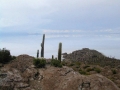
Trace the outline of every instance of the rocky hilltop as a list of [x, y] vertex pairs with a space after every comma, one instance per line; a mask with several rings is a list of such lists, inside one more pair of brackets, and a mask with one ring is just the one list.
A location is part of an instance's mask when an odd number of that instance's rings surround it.
[[63, 58], [76, 61], [81, 61], [88, 60], [92, 58], [99, 57], [97, 58], [105, 57], [103, 54], [95, 50], [92, 50], [88, 48], [83, 48], [82, 50], [78, 50], [71, 52], [73, 53], [67, 54], [68, 53], [63, 53]]
[[62, 54], [65, 61], [78, 61], [83, 62], [89, 64], [97, 64], [103, 67], [104, 66], [108, 66], [108, 65], [112, 67], [112, 68], [115, 67], [120, 67], [120, 60], [113, 58], [108, 57], [104, 55], [96, 50], [92, 50], [88, 48], [83, 48], [82, 50], [78, 50], [71, 52], [73, 53], [68, 53], [70, 54], [64, 53]]
[[32, 57], [28, 55], [21, 55], [16, 58], [16, 59], [9, 63], [4, 65], [4, 67], [1, 67], [0, 72], [0, 90], [120, 90], [112, 81], [103, 76], [98, 74], [86, 75], [86, 76], [74, 71], [73, 69], [66, 66], [64, 66], [61, 68], [57, 68], [49, 65], [49, 64], [44, 68], [35, 68], [33, 64], [33, 57]]

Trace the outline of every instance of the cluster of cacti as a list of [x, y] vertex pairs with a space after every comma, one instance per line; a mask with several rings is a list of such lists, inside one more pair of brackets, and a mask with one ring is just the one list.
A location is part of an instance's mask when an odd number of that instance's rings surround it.
[[44, 57], [44, 44], [45, 38], [45, 34], [43, 34], [43, 39], [41, 45], [41, 57]]
[[61, 59], [62, 49], [62, 43], [59, 43], [58, 54], [58, 61], [59, 59], [61, 63]]
[[[41, 57], [44, 57], [44, 44], [45, 38], [45, 34], [43, 34], [43, 39], [41, 45]], [[37, 59], [39, 56], [39, 50], [37, 50]]]
[[[43, 37], [41, 45], [41, 57], [44, 57], [44, 46], [45, 38], [45, 34], [43, 34]], [[61, 63], [61, 59], [62, 49], [62, 43], [59, 43], [58, 52], [58, 61], [59, 59]], [[37, 50], [37, 59], [39, 56], [39, 50]], [[54, 56], [52, 54], [52, 59], [54, 59]]]

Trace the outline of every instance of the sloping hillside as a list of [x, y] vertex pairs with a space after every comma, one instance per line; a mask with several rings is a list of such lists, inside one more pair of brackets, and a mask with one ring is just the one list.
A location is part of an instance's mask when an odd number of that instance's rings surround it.
[[73, 69], [66, 66], [64, 66], [61, 68], [57, 68], [49, 65], [49, 64], [44, 68], [35, 68], [32, 62], [33, 62], [33, 57], [26, 55], [21, 55], [17, 57], [16, 60], [14, 60], [8, 64], [4, 65], [5, 66], [1, 68], [0, 73], [0, 89], [3, 90], [84, 90], [82, 89], [87, 90], [120, 90], [112, 81], [103, 76], [98, 74], [91, 75], [85, 76], [87, 75], [82, 75], [79, 73], [74, 71]]
[[97, 73], [101, 74], [106, 77], [113, 81], [116, 85], [120, 87], [120, 77], [119, 79], [120, 75], [120, 60], [113, 58], [106, 57], [106, 56], [99, 52], [95, 50], [93, 50], [86, 48], [81, 49], [83, 50], [79, 50], [73, 51], [73, 52], [69, 54], [65, 53], [63, 55], [64, 59], [64, 63], [65, 65], [70, 67], [74, 69], [76, 71], [81, 73], [85, 75], [95, 74]]
[[82, 50], [78, 50], [74, 51], [73, 52], [69, 54], [65, 53], [63, 54], [63, 58], [67, 61], [78, 61], [83, 62], [89, 64], [96, 64], [102, 66], [108, 66], [108, 65], [112, 67], [119, 67], [120, 65], [120, 60], [114, 59], [116, 58], [111, 58], [107, 57], [101, 53], [95, 50], [92, 50], [88, 48], [83, 48]]

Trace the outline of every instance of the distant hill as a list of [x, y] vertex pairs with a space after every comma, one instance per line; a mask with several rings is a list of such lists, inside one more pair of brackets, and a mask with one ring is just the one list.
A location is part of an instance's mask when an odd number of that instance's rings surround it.
[[89, 60], [93, 58], [99, 58], [103, 57], [101, 58], [105, 57], [106, 57], [106, 56], [96, 50], [92, 50], [88, 48], [83, 48], [82, 50], [78, 50], [74, 51], [73, 52], [69, 54], [65, 53], [63, 54], [63, 58], [71, 60], [78, 61]]
[[102, 66], [118, 67], [120, 67], [120, 60], [113, 58], [108, 57], [104, 55], [96, 50], [92, 50], [88, 48], [83, 48], [82, 50], [78, 50], [74, 51], [73, 52], [69, 54], [65, 53], [63, 53], [63, 58], [67, 61], [78, 61], [83, 62], [87, 64], [96, 64]]

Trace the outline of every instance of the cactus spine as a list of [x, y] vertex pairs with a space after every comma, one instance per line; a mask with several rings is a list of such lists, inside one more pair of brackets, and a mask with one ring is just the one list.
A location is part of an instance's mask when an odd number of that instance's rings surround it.
[[61, 63], [61, 59], [62, 49], [62, 43], [59, 43], [58, 54], [58, 61], [59, 59]]
[[45, 34], [43, 34], [43, 39], [41, 45], [41, 57], [44, 57], [44, 44], [45, 38]]
[[37, 50], [37, 59], [39, 56], [39, 50]]

